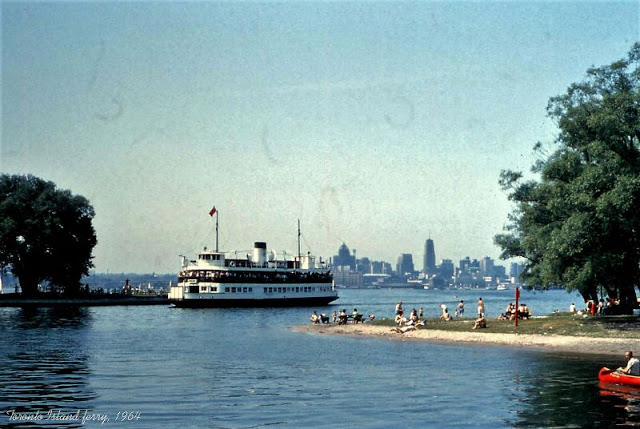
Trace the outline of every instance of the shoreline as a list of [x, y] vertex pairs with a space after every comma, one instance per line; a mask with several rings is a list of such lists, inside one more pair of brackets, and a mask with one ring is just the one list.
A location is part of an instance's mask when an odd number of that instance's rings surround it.
[[418, 341], [467, 346], [496, 346], [516, 348], [523, 348], [548, 352], [565, 353], [572, 353], [584, 355], [603, 355], [619, 357], [623, 356], [626, 350], [640, 351], [640, 343], [638, 339], [628, 338], [608, 338], [577, 336], [506, 333], [496, 333], [488, 332], [484, 329], [467, 332], [451, 331], [431, 329], [418, 329], [401, 334], [393, 331], [393, 327], [362, 324], [326, 325], [300, 325], [292, 327], [294, 331], [320, 335], [339, 335], [355, 337], [363, 337], [405, 341]]
[[120, 306], [143, 305], [170, 305], [167, 295], [145, 295], [101, 294], [73, 297], [55, 296], [45, 295], [28, 298], [13, 294], [0, 295], [0, 307], [50, 307], [73, 306], [83, 307], [96, 306]]

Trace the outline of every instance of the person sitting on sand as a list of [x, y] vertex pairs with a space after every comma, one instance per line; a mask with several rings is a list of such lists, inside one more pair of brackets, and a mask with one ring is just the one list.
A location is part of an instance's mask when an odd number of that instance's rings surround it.
[[440, 320], [444, 320], [447, 321], [451, 320], [451, 317], [446, 306], [447, 305], [441, 304], [440, 306], [442, 310], [442, 313], [440, 317]]
[[320, 323], [320, 320], [319, 316], [315, 310], [310, 317], [310, 319], [311, 323], [315, 324]]
[[395, 316], [394, 320], [397, 326], [403, 326], [407, 321], [407, 319], [403, 316], [403, 312], [401, 311]]
[[484, 317], [480, 317], [474, 321], [474, 325], [472, 329], [485, 328], [486, 328], [486, 321]]
[[629, 375], [640, 376], [640, 360], [634, 357], [632, 351], [626, 351], [625, 354], [625, 359], [627, 360], [627, 364], [625, 368], [619, 367], [616, 371]]
[[527, 308], [526, 304], [523, 303], [519, 305], [518, 311], [518, 315], [519, 319], [528, 319], [531, 317], [531, 313], [529, 309]]
[[339, 325], [346, 324], [347, 322], [347, 316], [346, 309], [342, 309], [339, 314], [338, 319], [338, 323]]
[[513, 303], [511, 301], [506, 308], [505, 311], [504, 315], [505, 319], [509, 320], [513, 320], [513, 319], [515, 316], [515, 308]]
[[416, 330], [416, 327], [412, 325], [408, 325], [410, 326], [398, 327], [392, 328], [391, 331], [403, 334], [409, 331]]
[[417, 324], [419, 319], [418, 317], [417, 310], [415, 309], [413, 309], [410, 315], [409, 320], [409, 324], [413, 325]]

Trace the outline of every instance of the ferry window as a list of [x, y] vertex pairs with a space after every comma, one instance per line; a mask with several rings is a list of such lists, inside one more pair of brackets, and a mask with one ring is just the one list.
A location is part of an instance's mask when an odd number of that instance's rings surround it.
[[229, 287], [225, 287], [225, 292], [229, 292], [230, 290], [230, 288]]
[[243, 287], [243, 293], [247, 293], [248, 289], [247, 287]]
[[200, 288], [200, 292], [207, 292], [207, 287], [205, 286], [201, 286]]
[[231, 290], [232, 293], [235, 293], [236, 291], [236, 287], [232, 287]]
[[212, 287], [210, 288], [211, 292], [217, 292], [217, 287]]
[[251, 287], [249, 287], [248, 290], [250, 293], [253, 292], [253, 288]]
[[198, 293], [199, 291], [199, 290], [198, 286], [190, 286], [189, 289], [189, 293]]
[[294, 288], [297, 289], [294, 291], [299, 292], [300, 287], [299, 289], [299, 287]]

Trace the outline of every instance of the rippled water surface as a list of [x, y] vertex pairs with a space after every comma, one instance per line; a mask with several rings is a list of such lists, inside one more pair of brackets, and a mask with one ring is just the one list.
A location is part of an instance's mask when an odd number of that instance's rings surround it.
[[[415, 427], [614, 427], [620, 425], [640, 425], [640, 392], [636, 389], [597, 385], [597, 371], [601, 365], [620, 365], [618, 358], [568, 355], [490, 346], [461, 346], [364, 338], [332, 337], [291, 331], [290, 326], [307, 323], [311, 309], [178, 309], [161, 306], [31, 310], [0, 308], [0, 427], [136, 427], [153, 428], [329, 427], [344, 425], [362, 428]], [[317, 310], [324, 312], [356, 307], [362, 312], [391, 317], [395, 300], [402, 299], [408, 308], [423, 306], [427, 315], [436, 316], [441, 301], [453, 307], [460, 298], [468, 302], [467, 314], [472, 313], [478, 291], [371, 290], [367, 291], [342, 291], [338, 304]], [[538, 315], [565, 308], [576, 298], [560, 290], [543, 293], [524, 292], [522, 298]], [[497, 315], [511, 299], [513, 292], [482, 291], [489, 315]]]

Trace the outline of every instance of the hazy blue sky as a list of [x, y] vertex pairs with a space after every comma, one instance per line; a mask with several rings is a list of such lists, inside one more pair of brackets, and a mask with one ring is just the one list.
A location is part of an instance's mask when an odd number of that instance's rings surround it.
[[214, 221], [207, 215], [213, 204], [220, 210], [220, 249], [250, 249], [254, 241], [266, 241], [270, 249], [295, 251], [297, 218], [303, 225], [303, 248], [328, 259], [343, 241], [361, 256], [394, 262], [401, 253], [413, 253], [417, 268], [422, 268], [424, 241], [430, 236], [435, 242], [437, 259], [499, 257], [492, 236], [501, 232], [511, 207], [497, 183], [501, 169], [528, 170], [535, 158], [531, 148], [538, 141], [551, 144], [556, 130], [546, 116], [547, 100], [583, 78], [588, 67], [608, 64], [624, 56], [640, 36], [640, 2], [424, 2], [267, 2], [185, 2], [2, 2], [2, 133], [0, 170], [5, 173], [31, 173], [88, 198], [96, 210], [95, 225], [99, 242], [94, 252], [97, 272], [173, 272], [179, 268], [179, 254], [194, 255], [203, 245], [214, 246]]

